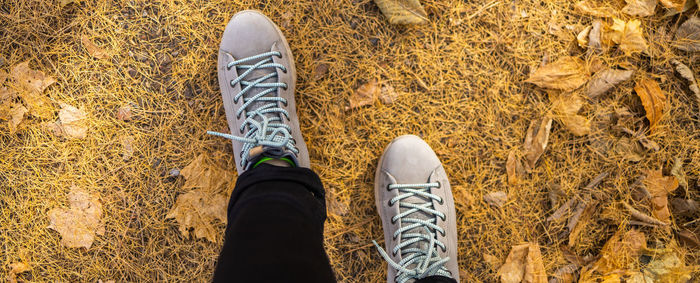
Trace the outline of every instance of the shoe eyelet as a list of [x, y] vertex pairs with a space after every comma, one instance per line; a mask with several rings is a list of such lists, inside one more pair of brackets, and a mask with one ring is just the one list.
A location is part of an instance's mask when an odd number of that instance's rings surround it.
[[392, 224], [396, 224], [397, 221], [396, 220], [392, 218], [391, 221]]
[[438, 204], [442, 205], [443, 203], [444, 205], [444, 200], [445, 199], [441, 198], [440, 199], [438, 202]]
[[239, 132], [240, 134], [244, 134], [244, 130], [239, 128]]
[[282, 68], [282, 72], [286, 74], [287, 72], [288, 74], [288, 71], [285, 67], [283, 70]]
[[438, 187], [435, 189], [440, 189], [442, 186], [441, 182], [436, 182], [438, 183]]
[[282, 88], [284, 89], [282, 90], [287, 90], [288, 89], [288, 85], [285, 83], [285, 84]]
[[277, 56], [278, 58], [282, 58], [282, 54], [280, 53], [279, 53], [274, 56]]
[[[390, 208], [391, 206], [392, 208], [393, 204], [390, 199], [387, 203]], [[392, 223], [394, 223], [393, 219], [392, 218]]]
[[386, 187], [387, 191], [391, 191], [392, 189], [391, 190], [390, 185], [387, 185]]
[[[447, 249], [443, 247], [441, 247], [441, 249], [443, 252], [447, 252]], [[451, 272], [450, 275], [452, 275]], [[443, 236], [444, 238], [444, 235]]]

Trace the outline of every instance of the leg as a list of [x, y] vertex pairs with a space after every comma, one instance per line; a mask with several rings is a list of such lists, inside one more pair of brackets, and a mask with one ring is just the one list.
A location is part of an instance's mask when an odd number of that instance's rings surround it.
[[326, 217], [323, 190], [320, 180], [309, 168], [288, 168], [262, 164], [256, 168], [247, 171], [239, 178], [229, 204], [225, 241], [214, 276], [214, 282], [334, 282], [332, 270], [323, 246], [323, 224]]

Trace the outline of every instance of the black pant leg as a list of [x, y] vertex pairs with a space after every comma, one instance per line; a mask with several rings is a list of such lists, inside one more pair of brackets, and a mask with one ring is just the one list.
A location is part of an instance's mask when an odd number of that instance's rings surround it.
[[323, 246], [323, 225], [326, 218], [325, 195], [321, 182], [317, 175], [309, 169], [278, 167], [264, 164], [246, 172], [239, 177], [229, 203], [228, 212], [228, 222], [223, 246], [214, 275], [214, 282], [335, 282], [331, 267]]

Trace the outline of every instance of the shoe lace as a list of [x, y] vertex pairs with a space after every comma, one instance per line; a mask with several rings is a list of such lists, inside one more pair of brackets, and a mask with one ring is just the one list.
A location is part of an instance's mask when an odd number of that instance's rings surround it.
[[[397, 189], [401, 193], [389, 201], [390, 206], [398, 203], [400, 208], [407, 209], [392, 218], [392, 222], [401, 221], [401, 227], [394, 233], [393, 238], [400, 237], [401, 241], [392, 250], [393, 255], [400, 253], [402, 258], [398, 263], [392, 260], [388, 253], [378, 245], [376, 241], [372, 241], [382, 257], [393, 267], [398, 271], [395, 280], [400, 283], [406, 282], [410, 279], [417, 279], [435, 275], [451, 277], [451, 274], [443, 264], [449, 261], [449, 257], [441, 258], [438, 252], [438, 247], [445, 251], [445, 244], [439, 241], [436, 233], [445, 234], [445, 230], [437, 225], [437, 217], [445, 219], [445, 214], [434, 209], [432, 199], [441, 203], [444, 201], [438, 196], [430, 193], [430, 188], [440, 187], [439, 182], [420, 184], [392, 184], [388, 186], [388, 190]], [[401, 201], [414, 196], [419, 196], [426, 200], [424, 203], [413, 203]], [[416, 212], [425, 214], [429, 216], [427, 220], [409, 217]], [[421, 247], [421, 242], [429, 244]]]
[[[290, 127], [282, 123], [282, 119], [289, 119], [289, 113], [284, 109], [280, 107], [280, 103], [287, 105], [287, 100], [274, 94], [280, 88], [287, 89], [287, 84], [279, 82], [263, 82], [278, 75], [275, 71], [256, 79], [246, 80], [247, 76], [257, 70], [278, 68], [286, 73], [286, 69], [283, 65], [273, 62], [272, 56], [282, 57], [280, 52], [272, 51], [229, 62], [226, 69], [236, 68], [242, 72], [236, 79], [229, 81], [232, 87], [240, 83], [242, 90], [234, 96], [234, 103], [238, 103], [239, 99], [243, 99], [243, 104], [236, 113], [237, 119], [244, 113], [247, 119], [241, 124], [239, 131], [244, 136], [239, 136], [211, 131], [207, 131], [208, 134], [214, 135], [243, 143], [241, 154], [241, 166], [247, 166], [250, 150], [258, 146], [263, 146], [286, 149], [297, 155], [298, 151], [295, 145], [295, 141], [292, 137]], [[243, 96], [254, 88], [263, 88], [263, 90], [251, 97]], [[267, 104], [261, 104], [257, 102], [264, 102]]]

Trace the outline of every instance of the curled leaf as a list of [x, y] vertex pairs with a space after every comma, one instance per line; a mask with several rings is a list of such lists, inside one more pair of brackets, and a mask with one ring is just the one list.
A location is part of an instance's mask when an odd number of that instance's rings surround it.
[[677, 72], [682, 78], [688, 81], [688, 86], [689, 90], [693, 93], [699, 105], [700, 103], [700, 88], [692, 71], [689, 67], [677, 60], [674, 59], [670, 61], [674, 65]]
[[388, 19], [391, 24], [421, 24], [428, 21], [426, 12], [418, 0], [375, 0], [375, 2], [379, 7], [382, 12]]
[[591, 130], [590, 120], [586, 117], [577, 114], [582, 107], [584, 103], [583, 99], [578, 95], [576, 93], [568, 95], [563, 94], [559, 95], [553, 99], [553, 109], [556, 114], [556, 118], [572, 133], [577, 136], [583, 136], [589, 134]]
[[529, 170], [534, 169], [535, 164], [544, 152], [548, 143], [548, 140], [551, 129], [552, 119], [547, 117], [540, 119], [531, 121], [530, 125], [527, 131], [524, 144], [525, 156], [527, 160], [526, 164]]
[[524, 174], [524, 169], [520, 158], [516, 154], [515, 150], [511, 150], [508, 156], [506, 163], [506, 168], [508, 183], [512, 185], [516, 184], [520, 181], [520, 177]]
[[661, 119], [663, 114], [663, 110], [666, 102], [666, 96], [659, 86], [657, 82], [651, 79], [645, 78], [638, 81], [634, 89], [641, 100], [645, 110], [646, 116], [650, 123], [650, 127], [652, 131]]
[[536, 70], [525, 82], [531, 83], [544, 88], [556, 89], [566, 91], [571, 91], [578, 88], [587, 82], [590, 76], [584, 62], [580, 58], [568, 56], [565, 56], [552, 63], [546, 65]]

